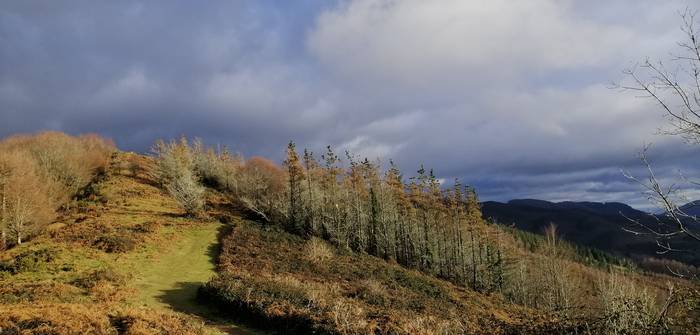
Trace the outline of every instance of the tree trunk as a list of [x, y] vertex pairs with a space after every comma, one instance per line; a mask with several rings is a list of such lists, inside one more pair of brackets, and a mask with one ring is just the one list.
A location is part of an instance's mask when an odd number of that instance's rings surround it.
[[475, 291], [476, 289], [477, 273], [477, 263], [475, 246], [474, 235], [473, 230], [470, 231], [471, 238], [471, 242], [472, 264], [472, 287]]
[[0, 215], [0, 228], [1, 232], [0, 241], [0, 250], [5, 250], [7, 247], [7, 235], [6, 228], [7, 230], [6, 221], [6, 186], [3, 182], [3, 189], [1, 202]]

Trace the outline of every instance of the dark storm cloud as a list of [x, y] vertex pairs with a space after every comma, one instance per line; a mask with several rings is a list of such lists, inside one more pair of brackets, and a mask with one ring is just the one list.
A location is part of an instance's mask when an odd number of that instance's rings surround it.
[[114, 138], [121, 148], [146, 151], [155, 139], [182, 135], [203, 137], [208, 142], [225, 144], [247, 155], [263, 155], [279, 158], [288, 139], [320, 151], [327, 143], [363, 156], [393, 158], [410, 174], [421, 162], [431, 166], [446, 180], [458, 178], [478, 186], [483, 198], [503, 200], [516, 197], [535, 197], [554, 200], [623, 200], [643, 207], [643, 198], [620, 172], [620, 168], [641, 173], [635, 154], [645, 143], [656, 142], [655, 153], [664, 171], [692, 170], [694, 149], [653, 133], [663, 122], [652, 103], [608, 88], [606, 83], [620, 78], [620, 70], [645, 56], [665, 56], [679, 37], [677, 11], [686, 7], [684, 0], [667, 2], [622, 0], [585, 2], [542, 0], [524, 2], [443, 0], [434, 2], [366, 0], [328, 2], [311, 0], [290, 3], [273, 1], [228, 1], [194, 2], [152, 1], [2, 2], [0, 14], [0, 135], [54, 128], [72, 133], [95, 132]]

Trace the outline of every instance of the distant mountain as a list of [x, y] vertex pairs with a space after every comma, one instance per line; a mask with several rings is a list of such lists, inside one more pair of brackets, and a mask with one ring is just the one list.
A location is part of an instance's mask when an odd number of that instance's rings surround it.
[[526, 206], [547, 209], [574, 209], [587, 210], [598, 214], [615, 215], [622, 213], [626, 215], [643, 215], [647, 213], [635, 209], [626, 204], [617, 202], [608, 202], [604, 203], [598, 202], [576, 202], [568, 201], [556, 203], [542, 200], [532, 199], [516, 199], [508, 202], [509, 205]]
[[[653, 215], [633, 208], [626, 204], [614, 202], [605, 203], [597, 202], [554, 202], [532, 199], [518, 199], [505, 203], [490, 201], [482, 203], [482, 210], [485, 218], [490, 218], [501, 224], [514, 226], [520, 229], [541, 234], [550, 223], [556, 224], [560, 235], [566, 240], [578, 244], [596, 248], [616, 254], [632, 258], [638, 258], [647, 256], [660, 258], [657, 245], [652, 237], [638, 236], [623, 230], [623, 227], [629, 226], [630, 219], [651, 225], [657, 225], [657, 217]], [[681, 239], [674, 242], [674, 246], [689, 251], [680, 253], [668, 254], [663, 256], [695, 265], [700, 265], [700, 251], [696, 244], [686, 240]], [[700, 202], [690, 208], [700, 213]]]
[[691, 216], [700, 217], [700, 200], [696, 200], [688, 203], [680, 207], [681, 212], [682, 211], [686, 214]]

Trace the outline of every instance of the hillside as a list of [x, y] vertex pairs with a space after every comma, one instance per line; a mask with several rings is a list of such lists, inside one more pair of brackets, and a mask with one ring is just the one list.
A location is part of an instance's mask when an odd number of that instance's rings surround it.
[[626, 257], [638, 260], [663, 257], [680, 261], [696, 266], [700, 265], [700, 252], [691, 241], [680, 239], [675, 240], [674, 247], [683, 251], [659, 255], [655, 240], [649, 237], [634, 235], [622, 229], [630, 226], [630, 218], [651, 226], [656, 226], [657, 217], [621, 203], [569, 202], [556, 203], [539, 200], [522, 199], [510, 201], [506, 203], [487, 201], [482, 204], [483, 217], [490, 218], [503, 225], [512, 225], [519, 229], [539, 234], [543, 234], [546, 227], [555, 223], [563, 239], [582, 245], [592, 247]]
[[[332, 221], [345, 235], [330, 231], [299, 230], [277, 206], [285, 206], [287, 178], [273, 179], [286, 173], [271, 162], [256, 157], [246, 161], [180, 142], [165, 144], [154, 158], [112, 150], [104, 166], [78, 195], [56, 210], [55, 219], [45, 226], [39, 226], [20, 243], [0, 252], [0, 334], [260, 334], [264, 331], [285, 334], [311, 333], [324, 334], [597, 334], [613, 329], [656, 329], [662, 326], [681, 335], [697, 328], [695, 311], [674, 303], [667, 312], [675, 318], [658, 324], [654, 316], [678, 292], [692, 292], [693, 284], [664, 275], [647, 275], [622, 266], [590, 266], [576, 259], [554, 237], [529, 245], [512, 232], [482, 220], [473, 191], [451, 194], [452, 208], [430, 202], [432, 198], [419, 198], [406, 187], [406, 206], [405, 216], [419, 218], [423, 209], [432, 215], [443, 215], [441, 211], [451, 208], [458, 217], [450, 240], [439, 220], [409, 227], [417, 230], [399, 234], [405, 227], [397, 220], [397, 242], [405, 238], [405, 248], [386, 239], [378, 242], [370, 235], [392, 219], [381, 210], [390, 195], [369, 189], [363, 194], [370, 209], [363, 235], [355, 234], [342, 222]], [[425, 256], [415, 243], [422, 232], [428, 233]], [[357, 198], [349, 197], [342, 201], [359, 204]], [[324, 170], [317, 168], [316, 175], [322, 181]], [[361, 176], [349, 174], [345, 184]], [[338, 180], [338, 190], [344, 190], [343, 178]], [[411, 258], [402, 259], [402, 247]], [[346, 205], [337, 201], [333, 209]]]
[[218, 261], [222, 274], [207, 285], [201, 295], [208, 300], [212, 300], [232, 317], [265, 325], [269, 328], [295, 334], [364, 334], [377, 332], [403, 334], [542, 334], [547, 330], [567, 327], [551, 315], [509, 304], [500, 297], [480, 294], [418, 272], [366, 255], [356, 255], [346, 250], [336, 248], [318, 239], [307, 240], [276, 229], [265, 229], [256, 223], [242, 221], [237, 224], [223, 243], [223, 252]]
[[148, 172], [152, 165], [151, 159], [127, 153], [115, 153], [103, 179], [94, 184], [96, 194], [90, 199], [81, 200], [49, 226], [46, 232], [19, 246], [0, 253], [0, 334], [160, 334], [167, 333], [190, 334], [221, 334], [223, 330], [232, 334], [249, 334], [228, 323], [221, 324], [209, 321], [204, 326], [200, 315], [207, 312], [194, 303], [197, 285], [204, 283], [213, 273], [211, 250], [217, 243], [217, 231], [221, 225], [214, 220], [194, 220], [184, 217], [175, 202], [155, 186]]

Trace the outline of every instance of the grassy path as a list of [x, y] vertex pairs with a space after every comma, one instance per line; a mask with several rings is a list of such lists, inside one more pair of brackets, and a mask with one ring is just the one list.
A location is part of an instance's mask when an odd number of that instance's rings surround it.
[[214, 259], [218, 228], [222, 225], [213, 223], [189, 228], [181, 228], [184, 230], [177, 234], [172, 242], [165, 250], [147, 259], [136, 276], [135, 286], [138, 290], [139, 301], [148, 307], [167, 308], [196, 314], [201, 307], [194, 302], [197, 287], [215, 275]]
[[232, 334], [256, 334], [256, 333], [230, 324], [213, 316], [213, 311], [206, 306], [198, 304], [195, 300], [198, 287], [215, 275], [215, 262], [217, 243], [217, 235], [223, 225], [218, 222], [184, 228], [173, 235], [172, 244], [156, 254], [136, 260], [135, 269], [140, 269], [135, 275], [134, 286], [137, 290], [137, 303], [154, 308], [170, 309], [179, 312], [196, 315], [211, 322], [213, 327], [225, 333]]

